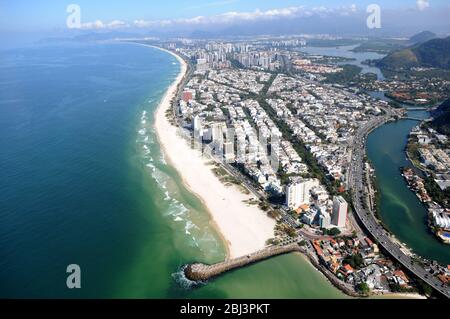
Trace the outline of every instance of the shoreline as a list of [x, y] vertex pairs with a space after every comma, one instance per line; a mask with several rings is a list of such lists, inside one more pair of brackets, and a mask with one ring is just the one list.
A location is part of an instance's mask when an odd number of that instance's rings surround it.
[[[258, 244], [248, 245], [244, 237], [252, 237], [246, 232], [232, 231], [233, 228], [244, 227], [247, 225], [237, 223], [231, 228], [229, 223], [233, 224], [233, 213], [225, 202], [219, 209], [212, 201], [220, 201], [220, 196], [211, 196], [210, 190], [206, 189], [201, 190], [195, 182], [198, 177], [207, 177], [211, 182], [225, 193], [232, 190], [247, 199], [253, 196], [243, 195], [235, 186], [229, 187], [225, 186], [213, 173], [207, 159], [202, 158], [199, 152], [190, 148], [184, 139], [177, 135], [177, 127], [172, 125], [168, 119], [166, 113], [171, 107], [171, 102], [178, 92], [179, 86], [188, 72], [188, 67], [185, 61], [180, 56], [173, 52], [153, 45], [139, 44], [141, 45], [157, 49], [170, 54], [176, 58], [181, 66], [180, 72], [175, 80], [169, 87], [160, 102], [155, 113], [155, 126], [157, 138], [168, 161], [178, 172], [184, 184], [205, 206], [211, 218], [210, 223], [217, 232], [223, 243], [226, 250], [227, 259], [248, 255], [265, 247], [265, 241]], [[321, 274], [328, 283], [336, 288], [344, 295], [355, 298], [362, 298], [350, 292], [334, 282], [315, 264], [307, 254], [298, 253], [298, 258], [303, 258], [317, 271]], [[382, 294], [373, 293], [366, 297], [383, 299], [388, 298], [425, 299], [427, 298], [417, 294], [388, 293]], [[254, 217], [263, 217], [270, 220], [273, 224], [269, 236], [266, 231], [266, 239], [272, 238], [275, 221], [271, 219], [261, 210], [245, 204], [238, 199], [233, 201], [243, 209], [252, 209], [257, 211]], [[189, 164], [198, 165], [196, 174], [189, 174]], [[221, 209], [230, 215], [227, 221]], [[184, 167], [183, 162], [188, 165]], [[181, 154], [186, 156], [178, 156]]]
[[226, 249], [227, 259], [247, 255], [266, 247], [266, 241], [274, 236], [274, 229], [276, 222], [255, 206], [249, 206], [243, 202], [254, 196], [245, 195], [235, 186], [225, 186], [212, 171], [206, 159], [196, 150], [191, 149], [184, 139], [177, 134], [178, 127], [172, 125], [165, 114], [171, 108], [171, 103], [177, 93], [180, 84], [186, 75], [188, 70], [186, 62], [178, 55], [168, 50], [155, 46], [143, 45], [154, 48], [170, 54], [176, 58], [181, 66], [180, 73], [167, 90], [156, 110], [155, 117], [155, 124], [156, 134], [161, 147], [169, 162], [177, 171], [181, 177], [185, 186], [200, 199], [205, 206], [211, 218], [211, 223], [221, 237]]
[[[164, 101], [169, 103], [164, 110], [164, 117], [166, 117], [165, 112], [170, 107], [170, 102], [173, 98], [177, 92], [179, 85], [187, 73], [188, 69], [186, 62], [180, 57], [176, 54], [170, 51], [160, 47], [148, 44], [136, 43], [129, 43], [134, 44], [142, 46], [159, 50], [167, 53], [173, 56], [177, 59], [180, 64], [181, 68], [179, 73], [176, 78], [170, 85], [167, 89], [157, 107], [154, 117], [156, 122], [157, 114], [160, 110], [161, 105]], [[184, 186], [201, 202], [203, 206], [207, 207], [207, 206], [202, 197], [196, 193], [192, 190], [179, 170], [176, 168], [171, 159], [168, 155], [164, 145], [162, 142], [159, 134], [155, 124], [156, 137], [161, 147], [162, 151], [166, 157], [166, 161], [174, 168], [175, 168], [180, 177], [182, 181]], [[230, 249], [229, 244], [227, 240], [222, 233], [222, 231], [213, 218], [211, 212], [207, 211], [210, 218], [209, 225], [213, 228], [223, 244], [223, 248], [225, 249], [225, 253], [226, 259], [230, 258]]]
[[326, 268], [321, 267], [309, 254], [302, 252], [297, 252], [293, 254], [295, 254], [301, 258], [302, 258], [313, 267], [316, 271], [322, 275], [327, 282], [341, 292], [345, 296], [350, 298], [363, 299], [427, 299], [426, 297], [421, 295], [418, 293], [401, 293], [397, 292], [389, 293], [384, 293], [372, 292], [367, 296], [359, 295], [356, 291], [352, 291], [342, 285], [342, 282], [338, 281], [332, 274], [327, 272]]

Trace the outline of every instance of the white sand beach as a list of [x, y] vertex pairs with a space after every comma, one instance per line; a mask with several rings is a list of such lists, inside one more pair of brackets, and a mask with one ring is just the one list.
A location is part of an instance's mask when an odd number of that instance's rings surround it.
[[243, 202], [253, 197], [243, 193], [235, 186], [226, 187], [212, 171], [207, 162], [198, 151], [191, 149], [186, 141], [177, 135], [177, 128], [171, 125], [166, 116], [166, 112], [170, 107], [170, 102], [176, 93], [178, 85], [182, 80], [187, 70], [187, 66], [183, 59], [172, 52], [166, 51], [176, 57], [181, 65], [181, 72], [166, 93], [157, 110], [155, 124], [158, 137], [166, 156], [182, 177], [187, 187], [201, 199], [208, 209], [214, 222], [228, 246], [229, 258], [246, 255], [264, 248], [267, 239], [274, 237], [274, 230], [275, 222], [256, 206], [249, 206]]

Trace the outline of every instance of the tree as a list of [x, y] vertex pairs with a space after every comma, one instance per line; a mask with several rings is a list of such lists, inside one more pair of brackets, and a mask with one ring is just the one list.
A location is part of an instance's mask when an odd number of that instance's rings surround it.
[[417, 279], [417, 286], [420, 293], [424, 295], [429, 296], [433, 293], [433, 288], [421, 279]]
[[277, 245], [279, 244], [279, 240], [275, 238], [270, 238], [272, 239], [268, 239], [266, 242], [266, 245], [270, 246], [271, 245]]
[[308, 243], [304, 240], [303, 240], [298, 244], [301, 246], [306, 246], [307, 244]]
[[269, 217], [274, 218], [272, 219], [277, 219], [281, 216], [280, 212], [273, 210], [272, 210], [267, 213]]
[[348, 257], [344, 258], [343, 263], [345, 264], [349, 264], [352, 268], [356, 268], [357, 269], [364, 265], [364, 261], [361, 255], [359, 254], [353, 254], [355, 255], [347, 256]]
[[286, 234], [291, 237], [293, 238], [297, 237], [297, 233], [295, 229], [289, 226], [290, 227], [286, 227], [285, 230]]
[[334, 236], [332, 237], [337, 236], [341, 234], [341, 231], [337, 228], [333, 228], [331, 229], [324, 229], [323, 232], [325, 235]]
[[368, 295], [370, 293], [370, 289], [368, 285], [366, 285], [368, 284], [364, 282], [359, 284], [356, 286], [357, 292], [358, 290], [361, 294]]

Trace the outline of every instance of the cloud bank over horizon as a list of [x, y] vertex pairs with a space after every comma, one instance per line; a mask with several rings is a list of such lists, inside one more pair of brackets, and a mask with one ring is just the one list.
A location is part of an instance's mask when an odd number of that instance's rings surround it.
[[182, 26], [197, 26], [220, 25], [230, 25], [238, 23], [266, 21], [271, 21], [286, 18], [290, 19], [306, 17], [305, 18], [316, 16], [321, 18], [325, 18], [331, 16], [349, 16], [357, 12], [357, 4], [335, 7], [317, 6], [309, 8], [306, 6], [296, 6], [266, 10], [255, 9], [254, 11], [245, 12], [231, 11], [216, 15], [206, 16], [201, 15], [190, 18], [169, 19], [161, 20], [151, 20], [137, 19], [129, 23], [120, 20], [116, 20], [109, 22], [104, 22], [100, 20], [81, 24], [81, 29], [107, 29], [128, 28], [132, 27], [139, 28], [160, 28]]
[[[256, 9], [252, 11], [231, 11], [210, 15], [201, 15], [185, 18], [155, 20], [147, 19], [130, 19], [130, 21], [117, 20], [107, 21], [98, 20], [91, 22], [82, 22], [79, 29], [86, 31], [100, 31], [115, 30], [145, 32], [185, 36], [191, 33], [199, 33], [219, 35], [257, 34], [304, 33], [346, 33], [363, 34], [372, 32], [366, 28], [366, 20], [368, 15], [366, 6], [355, 4], [337, 6], [307, 6], [303, 5], [283, 7], [264, 10]], [[450, 6], [444, 7], [431, 6], [429, 0], [412, 0], [409, 6], [394, 8], [381, 9], [383, 25], [379, 33], [389, 33], [404, 34], [427, 29], [434, 31], [450, 32], [450, 23], [447, 18], [450, 13]], [[209, 5], [218, 5], [225, 2], [213, 2]], [[225, 3], [232, 3], [234, 0], [230, 0]]]

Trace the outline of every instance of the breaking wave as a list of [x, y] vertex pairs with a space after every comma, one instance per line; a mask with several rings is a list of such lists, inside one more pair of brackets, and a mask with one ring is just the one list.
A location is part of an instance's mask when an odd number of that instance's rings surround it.
[[181, 266], [180, 270], [172, 274], [172, 277], [177, 284], [182, 288], [188, 290], [196, 288], [202, 286], [206, 284], [206, 282], [200, 282], [192, 281], [187, 278], [185, 274], [185, 271], [187, 267], [187, 265], [186, 265], [182, 267]]

